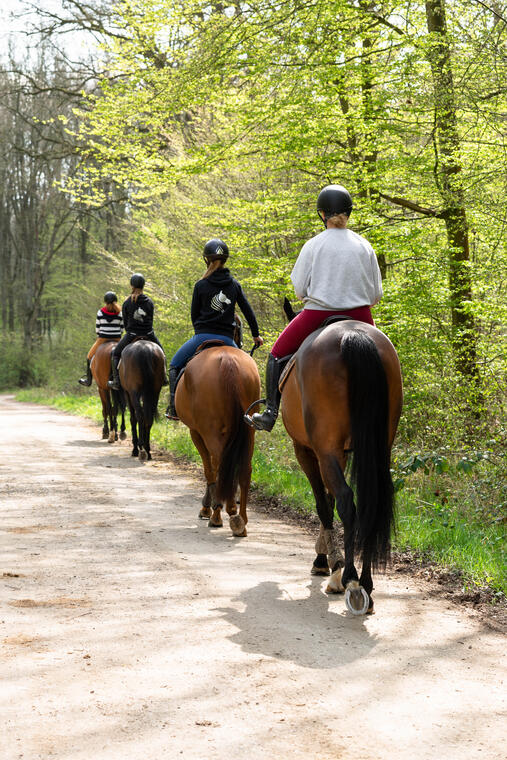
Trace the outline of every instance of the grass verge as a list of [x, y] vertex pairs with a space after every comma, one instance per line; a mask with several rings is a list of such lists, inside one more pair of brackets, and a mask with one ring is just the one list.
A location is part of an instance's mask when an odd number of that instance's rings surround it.
[[[461, 573], [465, 590], [489, 587], [498, 598], [507, 594], [507, 571], [505, 559], [505, 522], [469, 518], [463, 505], [442, 504], [422, 480], [399, 492], [397, 501], [398, 509], [397, 531], [394, 541], [395, 549], [413, 551], [420, 557]], [[296, 462], [290, 443], [281, 424], [268, 436], [258, 436], [253, 461], [252, 486], [265, 497], [283, 498], [283, 502], [303, 513], [314, 511], [314, 502], [309, 484]], [[48, 405], [72, 414], [88, 417], [101, 425], [102, 419], [99, 398], [93, 395], [54, 394], [43, 389], [30, 389], [16, 392], [16, 400]], [[164, 420], [155, 423], [151, 439], [161, 448], [194, 462], [201, 461], [184, 425], [170, 425]]]

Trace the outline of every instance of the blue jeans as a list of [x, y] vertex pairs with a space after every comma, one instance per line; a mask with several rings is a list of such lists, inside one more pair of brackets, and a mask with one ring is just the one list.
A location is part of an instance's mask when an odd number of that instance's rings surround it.
[[193, 355], [200, 344], [207, 340], [221, 340], [227, 345], [233, 347], [237, 347], [237, 346], [233, 339], [228, 336], [210, 333], [200, 333], [195, 335], [183, 344], [177, 352], [173, 356], [170, 363], [170, 367], [181, 369]]

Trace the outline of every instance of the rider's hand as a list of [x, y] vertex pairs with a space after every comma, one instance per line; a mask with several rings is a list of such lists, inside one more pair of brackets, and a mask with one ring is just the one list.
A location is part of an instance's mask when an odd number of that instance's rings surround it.
[[259, 347], [260, 346], [262, 346], [264, 342], [263, 338], [259, 336], [258, 336], [253, 339], [254, 340], [254, 344]]

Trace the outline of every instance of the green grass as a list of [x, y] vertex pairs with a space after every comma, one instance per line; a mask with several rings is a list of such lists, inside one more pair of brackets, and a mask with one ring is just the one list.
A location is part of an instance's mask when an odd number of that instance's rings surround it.
[[[397, 530], [394, 542], [395, 548], [411, 551], [442, 566], [461, 571], [465, 588], [489, 586], [499, 595], [507, 594], [507, 574], [505, 558], [505, 524], [498, 519], [487, 518], [470, 507], [468, 515], [466, 506], [448, 498], [442, 503], [432, 485], [422, 476], [398, 494], [397, 511]], [[302, 512], [314, 511], [314, 502], [308, 481], [299, 468], [282, 425], [278, 425], [271, 435], [258, 436], [253, 461], [252, 487], [264, 496], [283, 497], [283, 502]], [[15, 393], [18, 400], [45, 404], [70, 413], [87, 417], [102, 425], [99, 397], [86, 393], [73, 395], [52, 393], [43, 389], [30, 389]], [[155, 423], [152, 433], [152, 441], [163, 449], [194, 462], [201, 461], [187, 430], [183, 425], [168, 424], [164, 419]], [[459, 492], [456, 481], [452, 486]]]

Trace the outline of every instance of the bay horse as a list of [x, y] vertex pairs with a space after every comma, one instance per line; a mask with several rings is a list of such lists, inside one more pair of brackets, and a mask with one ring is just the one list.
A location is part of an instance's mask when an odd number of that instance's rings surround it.
[[146, 339], [137, 339], [123, 349], [119, 366], [119, 376], [122, 387], [126, 393], [129, 406], [133, 445], [132, 456], [139, 457], [140, 461], [151, 460], [150, 441], [151, 428], [156, 415], [159, 396], [164, 379], [164, 354], [159, 345]]
[[[243, 422], [243, 411], [260, 396], [260, 378], [256, 363], [249, 354], [238, 348], [222, 345], [214, 345], [199, 351], [190, 359], [176, 388], [175, 401], [176, 410], [180, 419], [189, 429], [192, 440], [201, 457], [207, 485], [199, 515], [200, 519], [208, 519], [209, 528], [223, 526], [221, 511], [224, 504], [230, 519], [230, 527], [233, 535], [240, 537], [247, 536], [247, 501], [251, 478], [251, 460], [253, 452], [255, 431]], [[238, 484], [240, 489], [240, 505], [238, 514], [235, 500]]]
[[106, 439], [111, 443], [118, 440], [117, 418], [119, 413], [121, 414], [120, 440], [124, 440], [126, 436], [125, 427], [125, 413], [126, 403], [122, 392], [108, 388], [108, 381], [111, 375], [111, 354], [117, 342], [112, 340], [99, 345], [91, 361], [90, 368], [98, 390], [102, 405], [103, 424], [102, 439]]
[[[312, 567], [312, 574], [331, 575], [326, 591], [336, 593], [345, 592], [346, 607], [355, 615], [373, 612], [371, 567], [385, 567], [390, 551], [390, 533], [394, 518], [394, 492], [390, 470], [391, 450], [402, 409], [402, 377], [397, 353], [389, 339], [377, 328], [362, 322], [346, 319], [320, 328], [307, 337], [295, 355], [295, 362], [283, 385], [281, 402], [283, 422], [292, 439], [296, 456], [311, 485], [321, 526], [315, 547], [317, 554]], [[335, 504], [344, 529], [345, 559], [341, 554], [333, 524]], [[362, 570], [359, 578], [354, 563], [355, 551], [362, 556]], [[344, 477], [348, 458], [351, 458], [349, 485]]]

